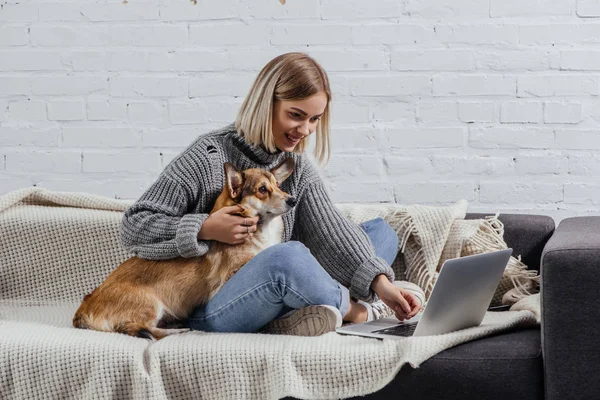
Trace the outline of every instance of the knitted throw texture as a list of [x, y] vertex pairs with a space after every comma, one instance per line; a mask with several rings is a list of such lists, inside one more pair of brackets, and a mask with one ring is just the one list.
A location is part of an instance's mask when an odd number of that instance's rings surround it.
[[[38, 188], [26, 188], [0, 197], [0, 369], [0, 398], [17, 400], [50, 398], [73, 399], [186, 399], [191, 398], [218, 399], [276, 399], [288, 396], [310, 399], [335, 399], [369, 394], [386, 386], [406, 362], [415, 368], [439, 352], [462, 343], [500, 332], [539, 324], [539, 295], [525, 297], [505, 313], [488, 312], [481, 326], [443, 335], [383, 341], [328, 333], [319, 337], [299, 337], [258, 334], [238, 334], [191, 332], [167, 338], [154, 343], [120, 334], [74, 329], [70, 320], [83, 297], [101, 283], [108, 273], [128, 257], [118, 239], [123, 212], [132, 203], [87, 194], [52, 192]], [[405, 259], [413, 236], [418, 235], [413, 251], [417, 254], [421, 245], [429, 269], [436, 263], [431, 247], [442, 253], [448, 243], [463, 240], [454, 238], [453, 220], [442, 215], [461, 216], [464, 205], [434, 208], [406, 207], [386, 204], [384, 209], [372, 209], [367, 206], [352, 206], [352, 211], [339, 205], [354, 222], [380, 215], [394, 223], [393, 213], [406, 212], [417, 225], [402, 237], [405, 253], [399, 259]], [[422, 256], [409, 255], [418, 261]]]

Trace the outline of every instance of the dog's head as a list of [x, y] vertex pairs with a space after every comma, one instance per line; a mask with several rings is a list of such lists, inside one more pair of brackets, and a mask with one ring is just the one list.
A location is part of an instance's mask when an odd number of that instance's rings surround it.
[[225, 163], [226, 185], [225, 190], [233, 203], [238, 204], [244, 208], [243, 216], [251, 217], [258, 215], [262, 221], [269, 220], [277, 216], [285, 213], [295, 206], [296, 202], [295, 198], [279, 188], [282, 182], [290, 176], [294, 169], [294, 162], [292, 158], [287, 158], [278, 165], [269, 171], [257, 168], [248, 169], [243, 171], [239, 171], [230, 163]]

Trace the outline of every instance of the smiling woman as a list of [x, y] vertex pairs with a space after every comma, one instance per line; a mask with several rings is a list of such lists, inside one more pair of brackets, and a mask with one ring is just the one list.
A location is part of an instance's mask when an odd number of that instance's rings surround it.
[[121, 236], [123, 245], [140, 258], [161, 259], [204, 256], [214, 241], [234, 246], [249, 240], [260, 222], [259, 217], [243, 218], [237, 206], [223, 208], [209, 214], [225, 183], [224, 163], [228, 162], [241, 171], [251, 168], [273, 169], [286, 158], [293, 158], [294, 169], [288, 179], [277, 183], [281, 189], [296, 199], [293, 210], [283, 215], [284, 228], [281, 243], [272, 245], [259, 253], [225, 283], [207, 303], [197, 308], [188, 319], [190, 327], [197, 330], [227, 332], [265, 332], [304, 335], [319, 335], [341, 326], [342, 320], [358, 322], [394, 314], [401, 320], [412, 317], [419, 311], [420, 303], [412, 293], [393, 284], [394, 274], [390, 266], [398, 251], [398, 239], [394, 230], [381, 219], [367, 222], [359, 226], [344, 218], [332, 202], [316, 169], [304, 152], [307, 138], [314, 134], [316, 159], [325, 163], [329, 156], [329, 115], [331, 92], [327, 75], [315, 60], [303, 53], [287, 53], [274, 58], [259, 73], [240, 109], [236, 123], [201, 136], [168, 165], [157, 180], [124, 215]]

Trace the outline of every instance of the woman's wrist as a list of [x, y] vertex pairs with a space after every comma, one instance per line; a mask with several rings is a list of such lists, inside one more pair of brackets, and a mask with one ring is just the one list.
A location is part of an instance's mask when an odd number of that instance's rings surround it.
[[386, 285], [386, 284], [390, 282], [385, 274], [380, 274], [375, 277], [370, 286], [371, 289], [377, 293]]
[[198, 233], [197, 238], [201, 240], [212, 240], [210, 236], [209, 230], [206, 223], [208, 220], [208, 218], [207, 218], [202, 225], [199, 232]]

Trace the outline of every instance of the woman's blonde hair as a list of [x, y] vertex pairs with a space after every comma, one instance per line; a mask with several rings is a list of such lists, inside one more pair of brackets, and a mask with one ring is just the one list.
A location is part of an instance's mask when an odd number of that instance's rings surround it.
[[[312, 58], [306, 54], [295, 52], [280, 55], [269, 62], [260, 72], [254, 82], [238, 113], [235, 125], [237, 131], [247, 142], [256, 146], [261, 146], [271, 153], [276, 151], [272, 130], [273, 107], [275, 100], [301, 100], [321, 92], [325, 93], [327, 97], [327, 104], [324, 112], [316, 128], [316, 140], [314, 154], [319, 163], [323, 164], [328, 161], [330, 154], [330, 128], [329, 124], [331, 93], [328, 77], [323, 68]], [[294, 152], [303, 152], [306, 146], [306, 142], [302, 141], [295, 147]]]

